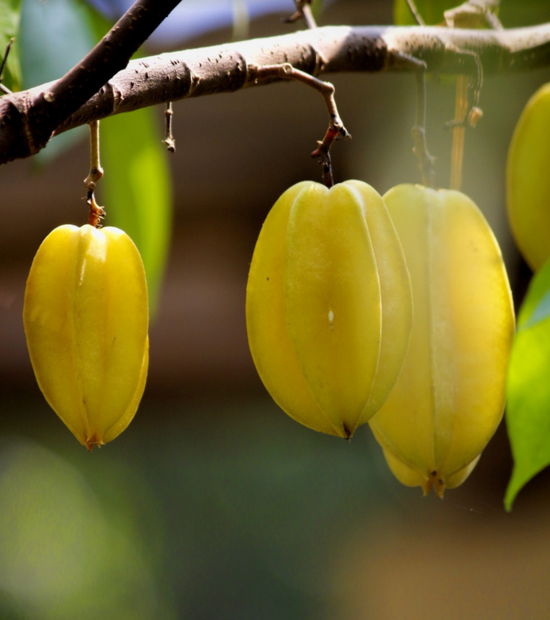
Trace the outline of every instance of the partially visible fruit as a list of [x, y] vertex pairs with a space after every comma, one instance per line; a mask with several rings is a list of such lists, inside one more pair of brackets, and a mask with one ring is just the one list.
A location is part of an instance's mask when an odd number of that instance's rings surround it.
[[248, 337], [252, 356], [261, 379], [276, 403], [295, 420], [317, 431], [348, 438], [379, 409], [397, 379], [409, 343], [412, 319], [410, 282], [400, 243], [382, 198], [371, 186], [358, 181], [348, 181], [330, 188], [313, 182], [301, 182], [286, 191], [272, 208], [264, 224], [255, 249], [248, 279], [246, 309]]
[[117, 228], [107, 227], [99, 230], [89, 225], [81, 226], [64, 225], [53, 230], [42, 243], [34, 259], [27, 282], [23, 316], [29, 354], [39, 386], [49, 404], [80, 442], [90, 450], [94, 444], [102, 445], [118, 436], [133, 419], [144, 391], [148, 365], [148, 300], [144, 268], [137, 248], [126, 234]]
[[546, 84], [532, 96], [522, 113], [515, 129], [509, 150], [507, 165], [507, 203], [509, 220], [513, 234], [519, 249], [533, 271], [538, 271], [550, 256], [550, 84]]
[[445, 489], [458, 486], [467, 478], [500, 422], [504, 411], [506, 367], [514, 331], [514, 316], [510, 287], [497, 241], [482, 214], [469, 198], [457, 191], [429, 189], [421, 186], [399, 185], [383, 196], [402, 244], [410, 274], [413, 294], [414, 322], [410, 346], [400, 375], [386, 402], [369, 423], [392, 471], [401, 482], [410, 486], [421, 486], [425, 495], [432, 487], [442, 497]]

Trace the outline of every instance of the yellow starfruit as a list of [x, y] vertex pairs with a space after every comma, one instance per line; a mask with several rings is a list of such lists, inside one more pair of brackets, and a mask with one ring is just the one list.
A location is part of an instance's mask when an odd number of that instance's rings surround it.
[[97, 229], [89, 225], [81, 226], [63, 225], [52, 231], [42, 243], [33, 261], [26, 287], [23, 316], [29, 354], [38, 384], [48, 403], [80, 442], [90, 450], [94, 444], [102, 445], [117, 437], [133, 419], [144, 391], [148, 366], [148, 308], [147, 287], [142, 260], [134, 243], [122, 230], [112, 227]]
[[384, 198], [402, 244], [410, 274], [413, 295], [414, 321], [410, 346], [400, 375], [386, 402], [370, 421], [370, 425], [392, 471], [404, 485], [421, 486], [425, 495], [432, 487], [442, 497], [445, 489], [459, 486], [469, 475], [500, 422], [504, 411], [506, 370], [515, 324], [511, 292], [500, 249], [488, 223], [474, 203], [462, 193], [449, 190], [434, 190], [419, 186], [401, 185], [390, 190]]
[[522, 113], [515, 129], [509, 150], [507, 162], [507, 207], [511, 229], [518, 247], [527, 262], [533, 271], [538, 271], [550, 256], [550, 84], [545, 84], [531, 98]]
[[312, 182], [298, 183], [284, 193], [270, 211], [255, 247], [247, 287], [246, 314], [249, 345], [259, 375], [274, 400], [288, 415], [309, 428], [347, 439], [379, 409], [397, 379], [410, 339], [412, 316], [410, 280], [400, 243], [382, 198], [372, 187], [360, 181], [347, 181], [331, 188]]

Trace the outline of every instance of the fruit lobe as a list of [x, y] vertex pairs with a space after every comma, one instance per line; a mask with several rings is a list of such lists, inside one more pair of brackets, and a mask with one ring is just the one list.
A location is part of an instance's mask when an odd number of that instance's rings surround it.
[[54, 229], [42, 243], [34, 259], [27, 282], [23, 316], [29, 354], [39, 386], [49, 404], [81, 443], [89, 448], [111, 441], [126, 428], [134, 416], [144, 390], [148, 365], [148, 317], [147, 288], [143, 266], [139, 252], [129, 237], [117, 228], [107, 227], [100, 230], [88, 225], [80, 227], [65, 225]]
[[411, 486], [421, 486], [426, 494], [432, 486], [441, 497], [445, 489], [460, 485], [472, 470], [476, 460], [494, 433], [502, 417], [505, 399], [504, 390], [507, 363], [514, 330], [514, 315], [508, 279], [497, 242], [482, 214], [471, 200], [459, 192], [448, 190], [437, 191], [418, 186], [400, 185], [389, 191], [384, 199], [401, 240], [410, 273], [415, 314], [410, 346], [400, 375], [386, 402], [370, 422], [375, 437], [382, 446], [391, 469], [399, 480]]
[[519, 249], [533, 271], [538, 271], [550, 256], [550, 177], [548, 173], [550, 165], [550, 84], [546, 84], [532, 96], [522, 113], [515, 129], [509, 150], [507, 164], [507, 204], [509, 220], [513, 234]]
[[248, 281], [246, 310], [248, 338], [253, 359], [262, 381], [278, 405], [295, 420], [315, 430], [347, 438], [378, 409], [396, 380], [409, 342], [412, 317], [410, 283], [400, 244], [382, 199], [371, 187], [358, 181], [348, 181], [328, 189], [319, 183], [303, 182], [293, 186], [282, 195], [271, 210], [264, 224], [254, 252]]

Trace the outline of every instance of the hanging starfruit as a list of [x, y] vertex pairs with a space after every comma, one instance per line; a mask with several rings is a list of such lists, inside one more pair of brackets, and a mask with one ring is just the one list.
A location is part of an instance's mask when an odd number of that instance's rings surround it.
[[330, 188], [313, 182], [298, 183], [284, 193], [269, 212], [256, 245], [248, 279], [246, 309], [248, 337], [252, 356], [261, 379], [274, 400], [288, 415], [309, 428], [347, 439], [380, 408], [398, 377], [410, 339], [412, 312], [410, 282], [400, 243], [382, 198], [371, 186], [358, 181], [348, 181]]
[[550, 256], [550, 84], [546, 84], [532, 96], [522, 113], [515, 129], [509, 150], [507, 164], [507, 203], [509, 220], [513, 234], [519, 249], [533, 271], [538, 271]]
[[459, 486], [469, 475], [500, 422], [504, 411], [506, 370], [515, 324], [511, 293], [500, 249], [488, 224], [476, 205], [462, 193], [449, 190], [434, 190], [419, 186], [401, 185], [389, 190], [384, 199], [400, 238], [411, 277], [414, 311], [414, 322], [410, 346], [400, 375], [386, 402], [371, 420], [370, 425], [395, 476], [405, 485], [422, 487], [425, 495], [433, 488], [442, 497], [445, 489]]
[[40, 388], [49, 404], [80, 442], [90, 450], [94, 444], [102, 445], [117, 437], [133, 419], [144, 391], [148, 365], [148, 304], [145, 274], [140, 255], [132, 240], [121, 230], [113, 227], [97, 229], [89, 225], [81, 226], [63, 225], [52, 231], [42, 243], [33, 261], [26, 287], [23, 317], [30, 359]]

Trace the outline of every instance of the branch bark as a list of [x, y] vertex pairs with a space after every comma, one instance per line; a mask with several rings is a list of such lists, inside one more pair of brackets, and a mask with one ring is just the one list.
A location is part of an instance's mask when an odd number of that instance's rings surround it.
[[[344, 26], [324, 27], [281, 36], [165, 54], [133, 61], [117, 74], [118, 66], [114, 62], [100, 72], [96, 65], [113, 45], [104, 37], [102, 49], [95, 48], [86, 58], [93, 56], [91, 76], [84, 60], [61, 80], [0, 98], [0, 163], [32, 155], [45, 146], [50, 136], [113, 114], [185, 98], [238, 90], [256, 85], [251, 68], [288, 62], [295, 68], [313, 75], [347, 72], [403, 71], [404, 67], [398, 59], [401, 52], [425, 61], [429, 72], [452, 74], [464, 74], [476, 70], [471, 55], [459, 54], [460, 50], [477, 51], [486, 73], [531, 69], [550, 65], [550, 23], [534, 27], [496, 31], [455, 29], [435, 27], [348, 27]], [[149, 4], [176, 5], [177, 1], [139, 0], [136, 4]]]

